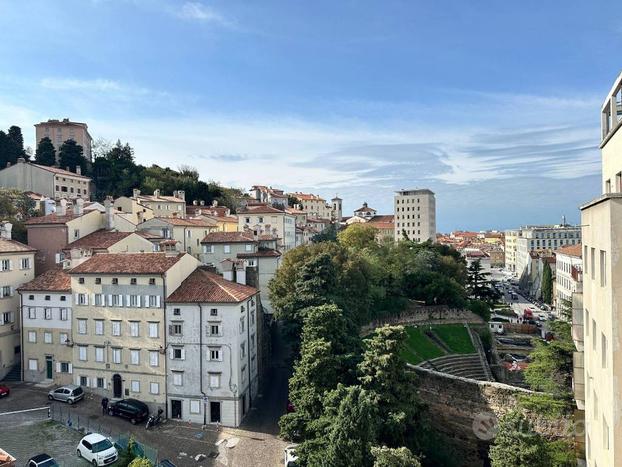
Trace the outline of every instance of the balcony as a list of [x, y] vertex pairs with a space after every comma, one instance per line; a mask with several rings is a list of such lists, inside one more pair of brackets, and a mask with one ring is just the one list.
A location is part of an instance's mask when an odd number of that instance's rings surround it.
[[573, 352], [573, 388], [576, 405], [579, 410], [585, 410], [585, 387], [584, 364], [584, 352]]
[[584, 341], [584, 326], [583, 303], [583, 297], [582, 293], [576, 292], [572, 294], [572, 336], [574, 344], [578, 351], [583, 351]]

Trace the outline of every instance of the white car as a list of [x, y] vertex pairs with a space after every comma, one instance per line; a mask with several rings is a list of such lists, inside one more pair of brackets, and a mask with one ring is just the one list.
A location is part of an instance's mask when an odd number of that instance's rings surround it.
[[298, 465], [296, 461], [298, 460], [298, 456], [296, 454], [296, 449], [297, 445], [290, 445], [285, 448], [284, 452], [284, 456], [285, 458], [284, 463], [285, 467], [297, 467]]
[[109, 439], [102, 435], [97, 433], [91, 433], [82, 438], [77, 447], [77, 453], [78, 457], [83, 458], [94, 465], [95, 467], [108, 465], [116, 461], [118, 457], [118, 453], [112, 442]]

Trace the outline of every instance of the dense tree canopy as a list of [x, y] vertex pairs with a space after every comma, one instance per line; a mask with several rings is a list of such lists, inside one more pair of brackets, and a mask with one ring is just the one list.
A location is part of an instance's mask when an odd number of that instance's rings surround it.
[[492, 467], [546, 467], [551, 466], [551, 461], [549, 457], [546, 444], [546, 440], [536, 433], [527, 419], [518, 412], [514, 411], [504, 416], [499, 422], [498, 433], [490, 450], [490, 458]]
[[21, 130], [18, 126], [11, 126], [7, 132], [0, 131], [0, 170], [6, 167], [7, 163], [14, 164], [16, 163], [18, 158], [23, 157], [27, 157], [24, 148], [23, 138]]
[[362, 250], [366, 248], [374, 249], [378, 247], [376, 240], [377, 229], [364, 223], [357, 223], [349, 226], [340, 232], [339, 232], [338, 237], [339, 243], [346, 248], [354, 250]]
[[420, 467], [421, 464], [417, 457], [413, 455], [411, 451], [406, 447], [396, 448], [389, 448], [385, 446], [380, 447], [374, 446], [371, 450], [374, 460], [373, 467]]
[[22, 192], [18, 190], [0, 188], [0, 220], [11, 222], [13, 224], [12, 233], [12, 238], [19, 241], [26, 243], [27, 239], [26, 230], [24, 223], [27, 219], [35, 215], [35, 204], [33, 200]]
[[544, 262], [543, 271], [541, 281], [541, 292], [543, 301], [548, 304], [552, 304], [553, 294], [553, 277], [551, 268], [548, 262]]
[[47, 166], [52, 166], [56, 164], [56, 152], [53, 144], [49, 137], [43, 137], [39, 142], [35, 154], [35, 163]]
[[83, 154], [83, 149], [74, 139], [68, 139], [63, 143], [59, 149], [59, 164], [61, 168], [71, 170], [69, 171], [75, 172], [78, 165], [81, 169], [81, 173], [87, 175], [88, 163]]

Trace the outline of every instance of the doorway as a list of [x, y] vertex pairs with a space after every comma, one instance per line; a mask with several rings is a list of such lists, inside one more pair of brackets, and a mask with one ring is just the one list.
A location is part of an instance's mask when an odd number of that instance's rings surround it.
[[171, 414], [172, 418], [182, 419], [182, 401], [180, 400], [171, 400]]
[[221, 403], [219, 402], [210, 402], [210, 422], [213, 423], [220, 423], [221, 421]]
[[48, 379], [52, 379], [53, 377], [53, 363], [52, 356], [46, 356], [46, 378]]
[[115, 374], [112, 378], [113, 386], [113, 397], [116, 398], [121, 398], [122, 396], [122, 379], [120, 375], [119, 374]]

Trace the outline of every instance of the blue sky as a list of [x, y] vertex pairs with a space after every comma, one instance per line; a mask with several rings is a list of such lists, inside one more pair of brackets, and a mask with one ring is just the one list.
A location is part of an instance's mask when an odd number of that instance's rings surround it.
[[394, 189], [428, 186], [437, 194], [438, 230], [505, 228], [527, 223], [555, 223], [564, 215], [578, 222], [578, 205], [598, 194], [600, 185], [599, 107], [621, 67], [622, 29], [615, 1], [390, 1], [272, 1], [72, 0], [0, 1], [0, 129], [15, 123], [23, 127], [27, 144], [34, 145], [34, 123], [49, 118], [68, 118], [87, 122], [93, 137], [130, 142], [140, 163], [176, 166], [187, 164], [197, 167], [204, 178], [239, 187], [262, 184], [344, 198], [345, 211], [350, 212], [366, 201], [381, 213], [391, 213]]

